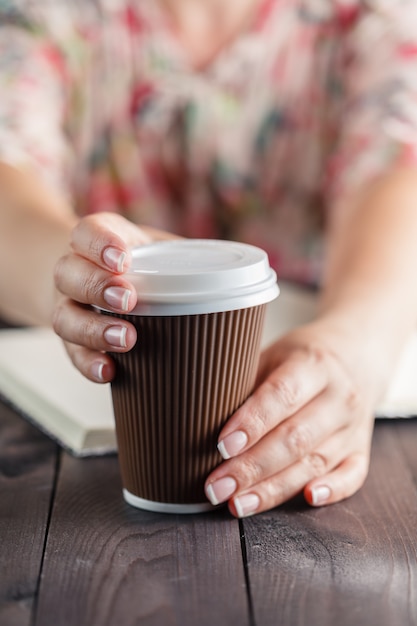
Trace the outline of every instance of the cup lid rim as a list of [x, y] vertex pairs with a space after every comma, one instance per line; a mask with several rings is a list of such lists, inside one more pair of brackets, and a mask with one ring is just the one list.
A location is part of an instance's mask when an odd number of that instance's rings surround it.
[[154, 309], [157, 314], [173, 314], [177, 311], [184, 314], [238, 309], [267, 302], [275, 298], [278, 293], [276, 274], [270, 266], [268, 256], [264, 250], [250, 244], [226, 240], [210, 239], [174, 239], [160, 241], [134, 247], [131, 251], [132, 263], [125, 277], [131, 282], [138, 294], [138, 304], [133, 314], [146, 310], [150, 315]]

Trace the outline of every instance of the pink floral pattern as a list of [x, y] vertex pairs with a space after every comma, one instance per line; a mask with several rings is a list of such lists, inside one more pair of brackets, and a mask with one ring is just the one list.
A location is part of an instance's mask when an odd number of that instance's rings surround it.
[[417, 2], [413, 0], [265, 0], [251, 26], [203, 71], [194, 71], [167, 17], [153, 0], [0, 0], [0, 160], [32, 167], [49, 183], [69, 194], [80, 214], [103, 210], [120, 211], [132, 220], [166, 228], [187, 236], [236, 238], [265, 248], [280, 277], [311, 283], [320, 280], [325, 222], [340, 205], [340, 201], [373, 178], [399, 163], [417, 165]]

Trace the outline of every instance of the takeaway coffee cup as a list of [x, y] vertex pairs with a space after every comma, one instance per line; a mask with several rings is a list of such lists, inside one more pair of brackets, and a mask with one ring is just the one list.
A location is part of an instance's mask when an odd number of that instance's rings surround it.
[[221, 460], [216, 445], [219, 432], [227, 420], [251, 393], [255, 380], [266, 304], [279, 294], [275, 273], [270, 267], [266, 253], [257, 247], [229, 241], [180, 239], [154, 243], [133, 249], [131, 267], [127, 276], [138, 293], [138, 305], [129, 315], [118, 315], [136, 326], [138, 338], [136, 346], [126, 354], [112, 354], [116, 362], [116, 376], [111, 385], [124, 498], [130, 504], [147, 510], [177, 513], [193, 513], [213, 509], [204, 494], [204, 483], [207, 476]]

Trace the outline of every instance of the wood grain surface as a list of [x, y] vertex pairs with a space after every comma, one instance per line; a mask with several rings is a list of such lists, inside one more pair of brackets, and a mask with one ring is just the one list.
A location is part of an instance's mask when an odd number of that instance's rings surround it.
[[369, 477], [364, 487], [354, 496], [341, 503], [319, 509], [311, 509], [298, 499], [272, 511], [244, 520], [249, 580], [255, 624], [265, 626], [310, 626], [314, 625], [327, 626], [411, 626], [417, 624], [417, 422], [412, 420], [379, 423], [375, 430], [372, 459]]
[[50, 507], [52, 501], [57, 453], [57, 446], [46, 437], [4, 405], [0, 403], [0, 575], [0, 625], [5, 626], [25, 626], [30, 624], [36, 601]]
[[199, 515], [175, 515], [144, 512], [130, 506], [122, 500], [117, 458], [104, 458], [79, 460], [63, 455], [45, 558], [35, 626], [62, 624], [67, 626], [122, 625], [182, 626], [248, 624], [248, 606], [240, 544], [239, 524], [224, 511]]
[[311, 509], [299, 498], [269, 512], [238, 522], [224, 509], [209, 514], [185, 516], [148, 513], [129, 506], [122, 499], [117, 457], [76, 459], [58, 449], [56, 445], [0, 402], [0, 626], [179, 626], [416, 626], [417, 622], [417, 420], [382, 421], [376, 425], [370, 473], [364, 487], [354, 497], [330, 507]]

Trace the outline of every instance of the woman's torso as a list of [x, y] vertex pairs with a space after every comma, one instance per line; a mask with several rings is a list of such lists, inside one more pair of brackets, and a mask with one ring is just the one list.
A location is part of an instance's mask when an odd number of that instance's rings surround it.
[[[115, 209], [135, 221], [167, 229], [186, 236], [236, 238], [265, 248], [281, 277], [314, 283], [320, 276], [328, 180], [337, 139], [344, 88], [339, 74], [344, 63], [340, 37], [356, 18], [357, 4], [330, 0], [264, 0], [249, 28], [202, 71], [194, 71], [171, 25], [153, 0], [130, 1], [126, 0], [62, 0], [54, 6], [48, 1], [38, 3], [34, 18], [39, 25], [39, 38], [46, 31], [53, 39], [45, 48], [44, 53], [62, 82], [65, 95], [64, 125], [66, 145], [65, 176], [80, 213]], [[39, 158], [53, 169], [51, 154], [58, 161], [58, 140], [50, 133], [43, 137]]]

